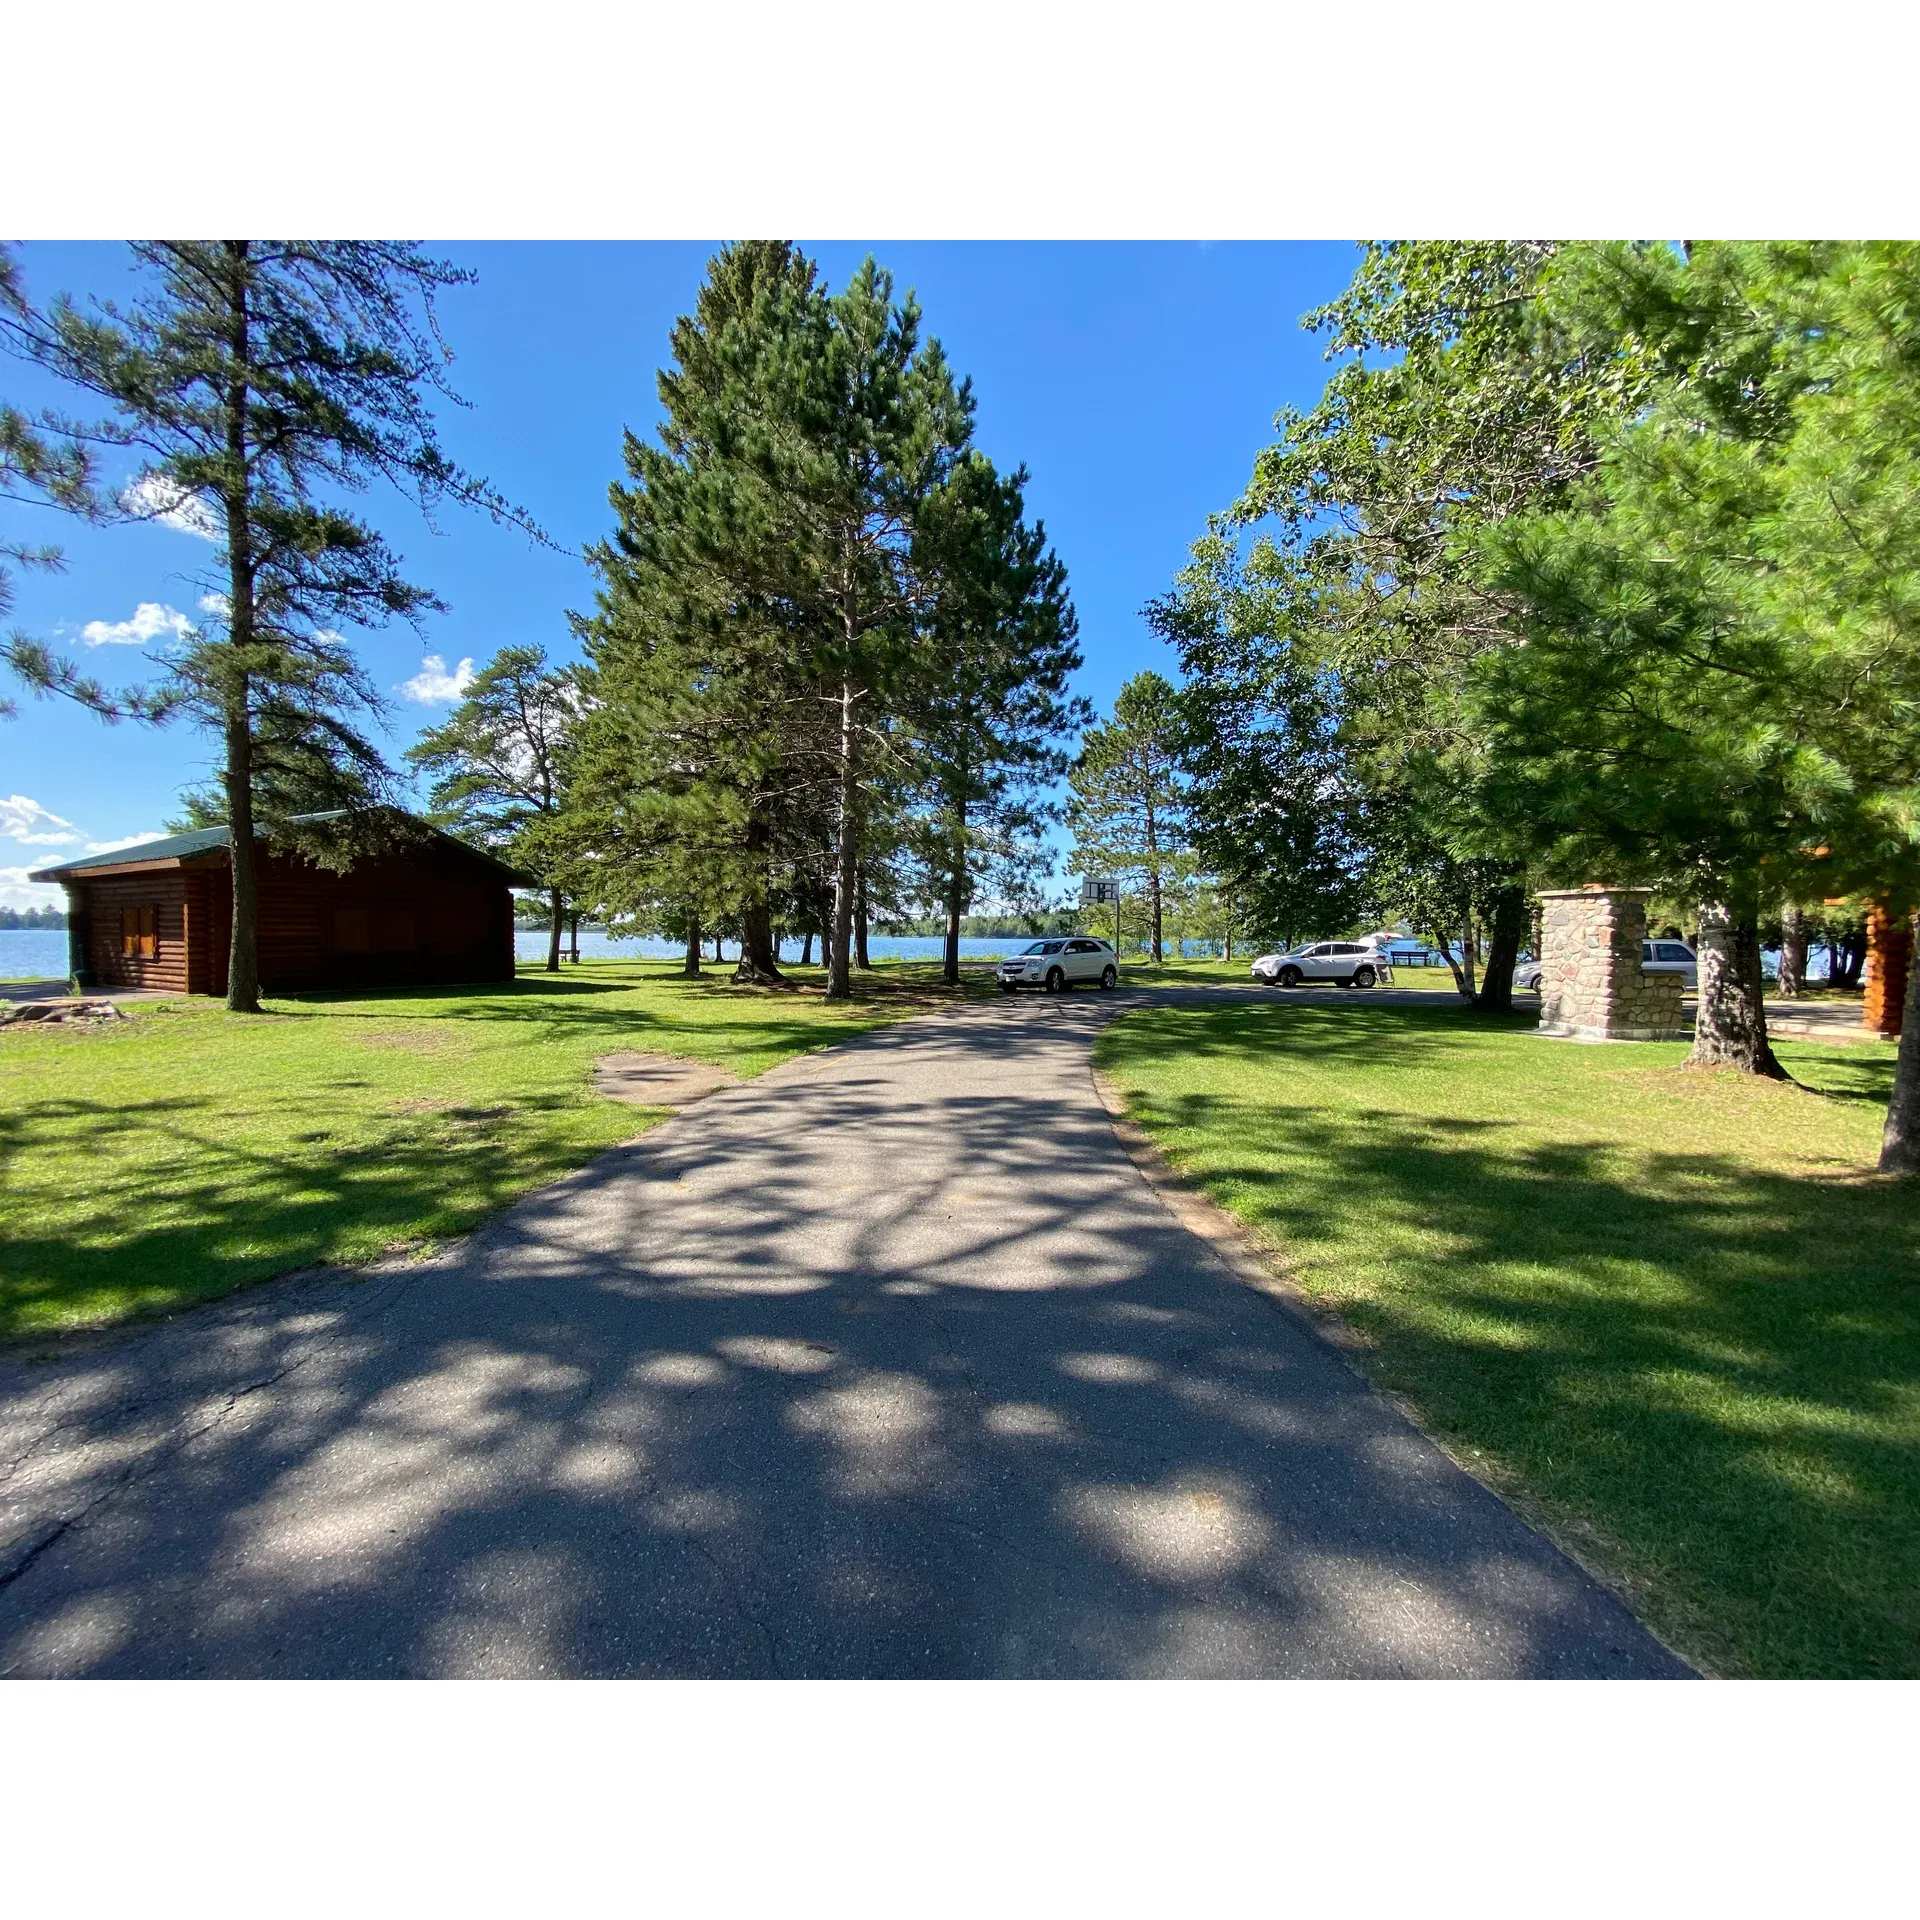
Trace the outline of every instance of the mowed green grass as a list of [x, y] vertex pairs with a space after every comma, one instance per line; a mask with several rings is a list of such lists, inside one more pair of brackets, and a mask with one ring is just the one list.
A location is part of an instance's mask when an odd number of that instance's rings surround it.
[[1364, 1370], [1408, 1399], [1435, 1432], [1582, 1556], [1623, 1583], [1645, 1619], [1714, 1670], [1776, 1676], [1920, 1676], [1920, 1191], [1872, 1173], [1893, 1060], [1890, 1046], [1781, 1042], [1777, 1051], [1805, 1088], [1681, 1068], [1682, 1046], [1556, 1044], [1530, 1034], [1531, 1014], [1496, 1019], [1452, 1005], [1321, 1004], [1295, 995], [1236, 1007], [1144, 1009], [1103, 1034], [1095, 1057], [1172, 1160], [1248, 1223], [1297, 1282], [1360, 1332]]
[[129, 1020], [95, 1031], [16, 1025], [0, 1031], [0, 1340], [159, 1313], [316, 1262], [351, 1262], [464, 1232], [507, 1201], [657, 1123], [662, 1113], [606, 1100], [591, 1087], [591, 1062], [602, 1053], [634, 1049], [712, 1061], [748, 1078], [797, 1054], [912, 1013], [941, 996], [933, 969], [902, 966], [856, 978], [853, 1004], [827, 1004], [815, 968], [794, 994], [731, 988], [724, 971], [685, 981], [671, 963], [587, 962], [556, 977], [525, 970], [510, 987], [429, 990], [383, 997], [271, 999], [263, 1017], [233, 1016], [206, 999], [133, 1004]]

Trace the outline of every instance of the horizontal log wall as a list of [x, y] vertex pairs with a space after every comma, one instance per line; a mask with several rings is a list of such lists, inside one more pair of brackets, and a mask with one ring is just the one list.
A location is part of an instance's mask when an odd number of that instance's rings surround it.
[[[83, 901], [84, 922], [81, 945], [92, 984], [101, 988], [146, 989], [179, 993], [189, 991], [188, 926], [185, 877], [180, 871], [158, 871], [89, 881], [75, 890]], [[122, 953], [122, 912], [128, 909], [154, 908], [157, 951], [151, 959]]]
[[[361, 861], [343, 875], [265, 852], [260, 859], [257, 932], [260, 980], [265, 992], [288, 992], [510, 981], [514, 971], [512, 897], [498, 873], [452, 847], [439, 844]], [[87, 950], [95, 980], [102, 986], [149, 986], [176, 992], [225, 992], [232, 917], [231, 875], [222, 856], [218, 863], [76, 882], [88, 921]], [[156, 906], [161, 951], [149, 962], [120, 955], [120, 910], [126, 906]], [[358, 943], [342, 936], [357, 929]]]

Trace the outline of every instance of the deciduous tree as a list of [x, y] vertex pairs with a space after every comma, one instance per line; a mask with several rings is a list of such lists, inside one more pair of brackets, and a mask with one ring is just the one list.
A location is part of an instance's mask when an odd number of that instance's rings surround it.
[[565, 848], [558, 830], [571, 778], [574, 742], [582, 708], [578, 684], [572, 671], [550, 667], [542, 647], [520, 646], [503, 649], [476, 675], [452, 715], [409, 748], [406, 758], [428, 778], [433, 820], [546, 881], [550, 908], [547, 971], [558, 973], [567, 899], [559, 878]]

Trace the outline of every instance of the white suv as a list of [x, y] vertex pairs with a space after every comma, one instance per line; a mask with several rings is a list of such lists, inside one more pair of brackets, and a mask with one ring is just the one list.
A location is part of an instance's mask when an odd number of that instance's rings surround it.
[[1371, 944], [1354, 942], [1319, 942], [1299, 950], [1263, 955], [1254, 961], [1249, 971], [1256, 980], [1288, 989], [1311, 982], [1337, 982], [1345, 987], [1372, 988], [1376, 983], [1393, 984], [1391, 964], [1383, 952]]
[[1112, 989], [1118, 981], [1117, 955], [1105, 941], [1086, 937], [1062, 937], [1035, 941], [1020, 955], [1002, 962], [997, 970], [997, 981], [1003, 992], [1012, 992], [1022, 985], [1040, 986], [1049, 992], [1059, 992], [1078, 983], [1097, 983], [1102, 989]]

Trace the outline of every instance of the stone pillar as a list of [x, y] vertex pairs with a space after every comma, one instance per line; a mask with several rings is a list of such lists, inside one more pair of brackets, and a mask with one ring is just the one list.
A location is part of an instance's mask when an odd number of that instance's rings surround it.
[[1863, 974], [1864, 1001], [1863, 1024], [1868, 1033], [1887, 1038], [1897, 1038], [1901, 1033], [1903, 1008], [1913, 956], [1913, 936], [1910, 919], [1891, 910], [1886, 903], [1875, 903], [1869, 910], [1867, 922], [1867, 951]]
[[1651, 890], [1594, 886], [1541, 893], [1541, 1034], [1584, 1040], [1677, 1040], [1689, 1037], [1682, 1023], [1682, 978], [1677, 973], [1650, 973], [1643, 969], [1642, 944], [1646, 937], [1646, 906]]

